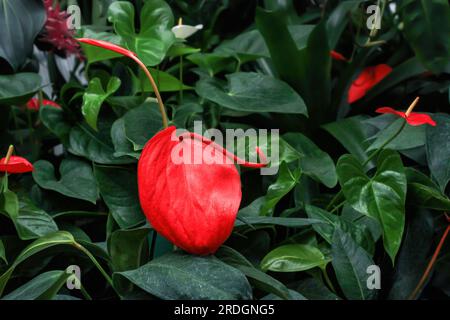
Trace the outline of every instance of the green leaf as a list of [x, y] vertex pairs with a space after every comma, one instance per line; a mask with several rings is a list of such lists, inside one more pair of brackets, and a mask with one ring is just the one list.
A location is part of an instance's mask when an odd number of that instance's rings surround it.
[[331, 157], [325, 152], [320, 149], [307, 137], [300, 133], [288, 133], [282, 136], [284, 140], [285, 140], [299, 152], [302, 156], [300, 160], [300, 166], [303, 173], [322, 183], [329, 188], [333, 188], [337, 183], [337, 177], [335, 165]]
[[263, 271], [290, 272], [298, 272], [307, 270], [318, 267], [323, 269], [329, 261], [319, 249], [311, 245], [293, 244], [287, 244], [279, 247], [271, 251], [265, 256], [261, 262], [261, 268]]
[[375, 263], [366, 251], [357, 245], [350, 235], [337, 228], [333, 236], [332, 245], [331, 244], [332, 263], [339, 284], [346, 297], [347, 298], [353, 300], [369, 300], [375, 298], [376, 292], [377, 291], [368, 289], [367, 282], [368, 277], [367, 268]]
[[292, 190], [299, 181], [302, 172], [300, 168], [296, 168], [295, 170], [291, 171], [286, 163], [282, 162], [280, 166], [279, 173], [277, 179], [274, 183], [269, 186], [267, 193], [265, 197], [265, 201], [260, 210], [260, 215], [265, 216], [271, 215], [277, 203], [287, 194]]
[[155, 66], [161, 62], [170, 46], [174, 43], [175, 37], [170, 28], [173, 26], [173, 15], [169, 5], [164, 0], [154, 0], [145, 2], [140, 13], [140, 29], [138, 34], [135, 29], [135, 11], [132, 3], [124, 1], [118, 1], [114, 2], [109, 6], [108, 13], [108, 20], [113, 23], [115, 32], [122, 38], [122, 41], [128, 49], [136, 53], [146, 66]]
[[394, 263], [395, 257], [400, 246], [404, 228], [405, 216], [406, 178], [403, 165], [400, 157], [396, 152], [389, 150], [383, 150], [378, 157], [376, 174], [371, 179], [367, 176], [359, 161], [353, 155], [345, 155], [340, 158], [337, 165], [338, 178], [344, 194], [349, 204], [356, 210], [378, 220], [383, 230], [383, 237], [384, 247]]
[[43, 124], [64, 143], [67, 144], [69, 139], [69, 134], [71, 129], [71, 125], [64, 119], [64, 111], [50, 106], [42, 106], [39, 111], [39, 117]]
[[117, 230], [112, 233], [108, 239], [108, 249], [115, 272], [119, 272], [134, 269], [140, 267], [148, 252], [148, 235], [151, 229], [147, 227], [145, 228], [141, 228], [126, 230]]
[[330, 244], [332, 244], [334, 232], [338, 228], [349, 234], [355, 241], [359, 245], [369, 252], [374, 252], [375, 244], [369, 229], [361, 225], [357, 225], [352, 222], [347, 220], [340, 216], [328, 212], [320, 208], [310, 205], [306, 205], [305, 208], [308, 217], [312, 219], [324, 222], [325, 223], [317, 223], [312, 225], [313, 229], [325, 239]]
[[204, 300], [214, 299], [219, 300], [252, 299], [252, 290], [245, 276], [238, 270], [222, 262], [213, 256], [195, 256], [180, 251], [169, 253], [156, 259], [137, 269], [113, 274], [115, 283], [118, 277], [124, 277], [137, 286], [149, 293], [159, 298], [171, 300], [175, 299]]
[[[25, 63], [27, 58], [32, 55], [34, 40], [44, 25], [46, 18], [44, 7], [41, 1], [35, 0], [17, 0], [13, 1], [0, 1], [0, 57], [4, 58], [12, 67], [16, 70]], [[1, 84], [0, 88], [4, 88]]]
[[[157, 87], [160, 92], [176, 92], [182, 90], [189, 90], [193, 88], [182, 83], [179, 79], [168, 73], [154, 68], [149, 68], [149, 71], [153, 77], [156, 83]], [[153, 88], [144, 73], [140, 71], [139, 78], [135, 79], [140, 84], [136, 86], [137, 92], [154, 92]]]
[[[414, 126], [406, 125], [402, 130], [394, 139], [385, 146], [386, 149], [399, 150], [405, 150], [414, 148], [419, 147], [425, 145], [425, 126]], [[378, 149], [389, 139], [393, 137], [396, 132], [402, 127], [405, 119], [397, 119], [385, 128], [382, 128], [376, 136], [375, 141], [371, 144], [367, 150], [367, 152]]]
[[123, 118], [124, 119], [125, 133], [126, 137], [133, 143], [135, 152], [136, 151], [143, 149], [148, 140], [152, 138], [162, 127], [162, 119], [157, 104], [152, 102], [152, 103], [145, 102], [142, 105], [131, 110], [126, 113]]
[[307, 115], [306, 107], [301, 97], [287, 84], [270, 76], [252, 72], [238, 72], [226, 76], [228, 83], [227, 87], [222, 87], [220, 82], [212, 78], [205, 78], [197, 83], [196, 90], [199, 95], [220, 105], [233, 110], [251, 112], [270, 112], [283, 113], [302, 114]]
[[60, 171], [60, 177], [59, 181], [55, 176], [55, 168], [51, 163], [45, 160], [38, 160], [34, 165], [33, 177], [35, 181], [40, 187], [57, 192], [66, 196], [91, 202], [91, 203], [95, 204], [98, 197], [98, 192], [96, 182], [93, 173], [91, 165], [83, 161], [75, 159], [64, 159], [61, 163], [59, 171]]
[[51, 216], [43, 210], [37, 207], [27, 198], [21, 197], [19, 201], [19, 211], [17, 216], [11, 218], [15, 225], [17, 232], [19, 236], [22, 240], [26, 240], [35, 239], [57, 231], [59, 230], [55, 222]]
[[102, 86], [100, 78], [94, 78], [89, 81], [88, 87], [86, 91], [83, 95], [82, 113], [88, 124], [95, 130], [97, 130], [97, 119], [102, 105], [107, 98], [119, 89], [121, 83], [120, 79], [115, 77], [111, 77], [107, 83], [106, 93]]
[[440, 73], [443, 71], [450, 72], [450, 7], [448, 1], [444, 0], [401, 0], [400, 12], [404, 25], [402, 30], [406, 38], [413, 49], [416, 55], [425, 66], [435, 73]]
[[0, 296], [1, 296], [5, 287], [15, 268], [21, 263], [31, 256], [51, 247], [59, 245], [74, 245], [75, 241], [73, 237], [70, 233], [63, 231], [60, 231], [44, 236], [36, 240], [23, 249], [16, 259], [11, 265], [0, 277]]
[[448, 183], [450, 180], [450, 162], [448, 161], [450, 158], [450, 116], [445, 114], [436, 114], [432, 117], [437, 123], [436, 127], [427, 126], [426, 131], [426, 148], [428, 165], [432, 176], [438, 184], [442, 192], [444, 192]]
[[231, 248], [226, 246], [222, 246], [216, 254], [217, 257], [226, 263], [241, 271], [243, 273], [248, 277], [251, 284], [257, 288], [266, 292], [272, 293], [284, 299], [290, 299], [291, 296], [288, 289], [284, 284], [272, 277], [261, 271], [257, 269], [241, 254], [237, 251]]
[[[18, 73], [13, 75], [0, 75], [0, 105], [11, 105], [15, 104], [17, 105], [26, 103], [41, 87], [41, 79], [39, 75], [35, 73]], [[0, 51], [1, 53], [1, 46]], [[1, 8], [1, 2], [0, 5]]]
[[94, 165], [94, 171], [95, 175], [101, 195], [118, 225], [124, 229], [133, 227], [145, 221], [145, 217], [141, 209], [138, 195], [136, 171], [120, 167]]
[[365, 119], [357, 115], [357, 117], [352, 117], [341, 120], [323, 125], [322, 127], [338, 140], [347, 150], [359, 160], [363, 163], [368, 157], [366, 150], [371, 145], [367, 140], [368, 137], [365, 130], [361, 120]]
[[438, 186], [433, 183], [427, 176], [420, 172], [412, 168], [406, 168], [405, 172], [407, 177], [408, 185], [408, 199], [408, 203], [416, 205], [420, 207], [436, 210], [446, 211], [450, 210], [450, 199], [444, 194], [439, 190]]
[[102, 164], [125, 164], [134, 162], [134, 160], [127, 157], [118, 157], [114, 156], [114, 148], [112, 144], [110, 133], [110, 128], [111, 124], [108, 123], [102, 124], [100, 120], [98, 124], [99, 131], [97, 132], [93, 131], [93, 129], [83, 124], [79, 124], [71, 128], [69, 136], [69, 146], [68, 151], [78, 156], [84, 157], [94, 162]]
[[5, 249], [4, 245], [2, 240], [0, 238], [0, 259], [1, 259], [6, 263], [8, 263], [6, 256]]
[[64, 271], [58, 270], [48, 271], [40, 274], [28, 282], [14, 290], [14, 291], [3, 297], [2, 300], [49, 300], [53, 299], [61, 288], [66, 282], [71, 275], [71, 274]]

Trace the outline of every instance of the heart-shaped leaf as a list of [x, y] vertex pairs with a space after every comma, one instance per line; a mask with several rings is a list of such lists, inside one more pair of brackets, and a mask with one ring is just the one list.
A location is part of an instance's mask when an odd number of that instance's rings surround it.
[[118, 90], [121, 84], [120, 79], [115, 77], [111, 77], [108, 82], [107, 87], [105, 92], [102, 86], [100, 78], [93, 78], [89, 83], [88, 87], [86, 91], [83, 95], [82, 113], [87, 122], [93, 129], [97, 130], [97, 119], [102, 105], [105, 100], [111, 95]]
[[140, 30], [137, 34], [135, 27], [135, 10], [132, 3], [124, 1], [118, 1], [114, 2], [109, 6], [108, 13], [108, 20], [113, 23], [115, 31], [122, 39], [122, 43], [130, 50], [136, 53], [146, 66], [154, 66], [160, 63], [165, 56], [166, 52], [175, 40], [175, 36], [170, 29], [173, 25], [173, 15], [170, 6], [163, 0], [146, 1], [141, 10], [140, 19]]
[[61, 178], [58, 181], [55, 176], [55, 171], [53, 165], [49, 162], [45, 160], [40, 160], [34, 164], [33, 178], [40, 187], [60, 193], [66, 196], [91, 202], [95, 204], [98, 196], [98, 192], [96, 183], [91, 166], [87, 163], [83, 161], [75, 159], [66, 159], [61, 162], [60, 169], [60, 174]]
[[406, 178], [403, 165], [400, 157], [395, 151], [389, 150], [383, 150], [378, 157], [376, 174], [371, 178], [367, 176], [360, 162], [353, 155], [345, 155], [340, 158], [337, 165], [338, 178], [344, 194], [349, 204], [356, 210], [378, 220], [383, 230], [383, 240], [385, 248], [393, 262], [400, 246], [403, 233], [405, 218]]

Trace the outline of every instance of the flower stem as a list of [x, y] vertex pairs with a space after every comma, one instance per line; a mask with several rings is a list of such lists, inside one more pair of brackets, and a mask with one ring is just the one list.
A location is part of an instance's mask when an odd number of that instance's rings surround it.
[[422, 289], [423, 286], [428, 278], [431, 271], [443, 246], [448, 235], [450, 231], [450, 224], [449, 224], [444, 232], [434, 253], [428, 265], [419, 282], [407, 300], [411, 300], [415, 299]]
[[168, 127], [168, 120], [164, 105], [159, 91], [155, 82], [151, 74], [147, 68], [142, 61], [138, 59], [138, 58], [134, 56], [132, 57], [131, 57], [140, 67], [142, 69], [149, 80], [157, 99], [159, 107], [160, 112], [162, 117], [163, 127], [166, 128]]

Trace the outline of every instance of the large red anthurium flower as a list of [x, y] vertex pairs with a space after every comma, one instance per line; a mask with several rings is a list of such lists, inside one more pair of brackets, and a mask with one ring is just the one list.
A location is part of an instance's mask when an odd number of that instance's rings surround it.
[[386, 64], [378, 64], [380, 65], [366, 67], [358, 76], [353, 82], [350, 87], [348, 94], [348, 103], [352, 103], [360, 99], [365, 96], [368, 91], [386, 77], [393, 70], [390, 66]]
[[375, 112], [383, 114], [385, 113], [394, 114], [405, 119], [408, 124], [414, 126], [418, 126], [426, 124], [428, 124], [432, 126], [436, 126], [436, 122], [427, 114], [412, 112], [408, 114], [405, 112], [398, 111], [390, 107], [381, 107], [375, 110], [377, 111]]
[[[237, 158], [215, 143], [193, 133], [182, 134], [177, 138], [175, 126], [171, 126], [156, 134], [146, 145], [138, 162], [138, 187], [141, 206], [147, 218], [155, 230], [176, 245], [186, 251], [194, 254], [203, 255], [214, 253], [229, 236], [232, 231], [241, 200], [241, 185], [240, 176], [233, 162], [226, 162], [226, 158]], [[182, 155], [183, 151], [176, 150], [192, 150], [191, 155], [202, 154], [201, 163], [193, 161], [174, 161], [173, 154]], [[245, 162], [241, 165], [252, 167], [262, 167], [266, 165]], [[206, 148], [212, 147], [215, 152], [205, 152]]]
[[[27, 109], [34, 111], [38, 111], [40, 108], [40, 102], [38, 98], [33, 98], [29, 100], [26, 105]], [[61, 106], [53, 101], [45, 99], [42, 100], [42, 105], [47, 106], [51, 106], [56, 108], [61, 109]]]
[[26, 159], [22, 157], [16, 156], [10, 156], [8, 161], [6, 161], [6, 157], [0, 159], [0, 172], [14, 173], [25, 173], [33, 171], [33, 165]]

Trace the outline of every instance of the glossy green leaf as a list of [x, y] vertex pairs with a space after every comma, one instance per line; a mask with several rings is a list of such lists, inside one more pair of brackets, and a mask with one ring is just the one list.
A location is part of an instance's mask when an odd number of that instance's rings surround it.
[[166, 52], [175, 40], [175, 36], [170, 29], [173, 25], [173, 15], [170, 7], [165, 1], [161, 0], [146, 1], [140, 12], [140, 29], [138, 33], [135, 28], [135, 10], [132, 3], [124, 1], [116, 1], [109, 6], [108, 13], [108, 20], [113, 23], [115, 31], [122, 39], [122, 41], [128, 49], [136, 53], [146, 66], [154, 66], [160, 63], [165, 56]]
[[64, 285], [71, 274], [64, 271], [58, 270], [48, 271], [40, 274], [28, 282], [14, 290], [14, 291], [4, 296], [1, 300], [50, 300], [54, 298], [63, 285]]
[[0, 277], [0, 296], [1, 296], [6, 285], [14, 270], [18, 265], [31, 256], [51, 247], [59, 245], [72, 245], [76, 242], [73, 237], [70, 233], [63, 231], [59, 231], [54, 233], [44, 236], [36, 240], [23, 249], [10, 266]]
[[345, 196], [349, 204], [356, 210], [378, 220], [383, 230], [383, 242], [386, 250], [393, 262], [400, 246], [404, 228], [405, 216], [406, 178], [403, 165], [400, 157], [396, 152], [389, 150], [383, 150], [378, 157], [377, 166], [377, 171], [372, 178], [367, 176], [360, 162], [353, 155], [345, 155], [340, 158], [337, 165], [337, 170], [339, 181]]
[[301, 154], [300, 165], [303, 173], [322, 183], [329, 188], [334, 187], [337, 183], [337, 177], [335, 165], [331, 157], [315, 145], [313, 141], [312, 141], [301, 133], [288, 133], [282, 136], [284, 140], [285, 140]]
[[448, 161], [450, 158], [450, 116], [445, 114], [434, 114], [433, 119], [438, 123], [436, 127], [427, 126], [426, 133], [426, 148], [428, 165], [430, 169], [432, 176], [438, 184], [442, 192], [444, 192], [447, 185], [450, 180], [450, 162]]
[[66, 159], [61, 162], [59, 170], [60, 179], [58, 181], [55, 175], [55, 168], [51, 163], [45, 160], [40, 160], [34, 164], [33, 178], [40, 187], [60, 193], [66, 196], [91, 202], [95, 204], [98, 197], [98, 192], [96, 182], [93, 173], [91, 165], [83, 161], [75, 159]]
[[435, 73], [439, 73], [443, 71], [450, 72], [450, 7], [448, 1], [444, 0], [401, 0], [400, 12], [404, 26], [402, 30], [406, 38], [413, 49], [416, 55], [425, 66]]
[[[33, 43], [35, 38], [41, 30], [45, 22], [46, 17], [44, 7], [41, 1], [37, 0], [17, 0], [13, 1], [0, 1], [0, 57], [4, 58], [15, 70], [25, 63], [27, 58], [32, 55], [33, 47]], [[0, 85], [1, 89], [4, 85]]]
[[251, 112], [275, 112], [280, 113], [307, 114], [306, 107], [302, 99], [290, 86], [283, 82], [272, 77], [257, 73], [251, 72], [238, 72], [226, 76], [228, 83], [227, 87], [223, 87], [220, 82], [212, 78], [207, 78], [200, 80], [197, 84], [196, 90], [199, 95], [220, 105], [233, 110]]
[[111, 77], [107, 85], [106, 92], [103, 88], [101, 82], [99, 78], [94, 78], [89, 81], [88, 87], [83, 95], [82, 113], [88, 124], [95, 130], [97, 130], [97, 119], [102, 105], [107, 98], [119, 89], [121, 83], [120, 79], [115, 77]]
[[292, 190], [299, 181], [302, 172], [300, 168], [297, 168], [291, 171], [286, 163], [282, 162], [280, 166], [279, 173], [277, 179], [274, 183], [269, 186], [267, 193], [265, 197], [265, 201], [260, 210], [260, 215], [265, 216], [271, 215], [277, 203], [287, 194]]
[[211, 299], [219, 300], [228, 299], [232, 300], [239, 299], [252, 299], [252, 290], [247, 280], [242, 272], [224, 263], [213, 256], [204, 256], [206, 257], [192, 255], [178, 251], [170, 253], [156, 259], [137, 269], [113, 274], [116, 282], [118, 277], [124, 277], [137, 286], [149, 293], [161, 299], [170, 299], [208, 300]]
[[138, 196], [136, 171], [120, 167], [106, 166], [95, 165], [94, 169], [95, 177], [97, 181], [100, 193], [114, 218], [121, 228], [128, 228], [133, 227], [141, 223], [146, 219], [141, 209]]
[[352, 221], [349, 221], [340, 216], [328, 212], [320, 208], [310, 205], [306, 205], [305, 208], [308, 217], [315, 220], [322, 221], [322, 223], [317, 223], [312, 225], [314, 230], [319, 234], [330, 244], [332, 244], [334, 232], [338, 228], [349, 234], [355, 241], [359, 245], [369, 252], [374, 252], [375, 244], [369, 229], [361, 225], [354, 224]]
[[332, 263], [334, 269], [336, 273], [336, 277], [341, 288], [347, 298], [353, 300], [367, 300], [374, 299], [376, 295], [376, 290], [370, 290], [367, 284], [367, 280], [369, 276], [367, 272], [367, 268], [375, 263], [366, 251], [357, 245], [350, 235], [337, 228], [334, 233], [331, 247]]
[[[0, 75], [0, 105], [24, 104], [40, 89], [41, 85], [41, 79], [39, 75], [35, 73], [18, 73], [11, 75]], [[1, 8], [1, 2], [0, 5]]]
[[143, 149], [148, 140], [152, 138], [162, 127], [162, 119], [157, 104], [152, 102], [152, 103], [145, 102], [144, 104], [127, 112], [123, 117], [126, 137], [133, 143], [135, 151]]
[[307, 270], [318, 267], [323, 269], [329, 261], [319, 249], [311, 245], [295, 244], [287, 244], [279, 247], [271, 251], [265, 256], [261, 262], [261, 268], [263, 271], [290, 272], [298, 272]]

